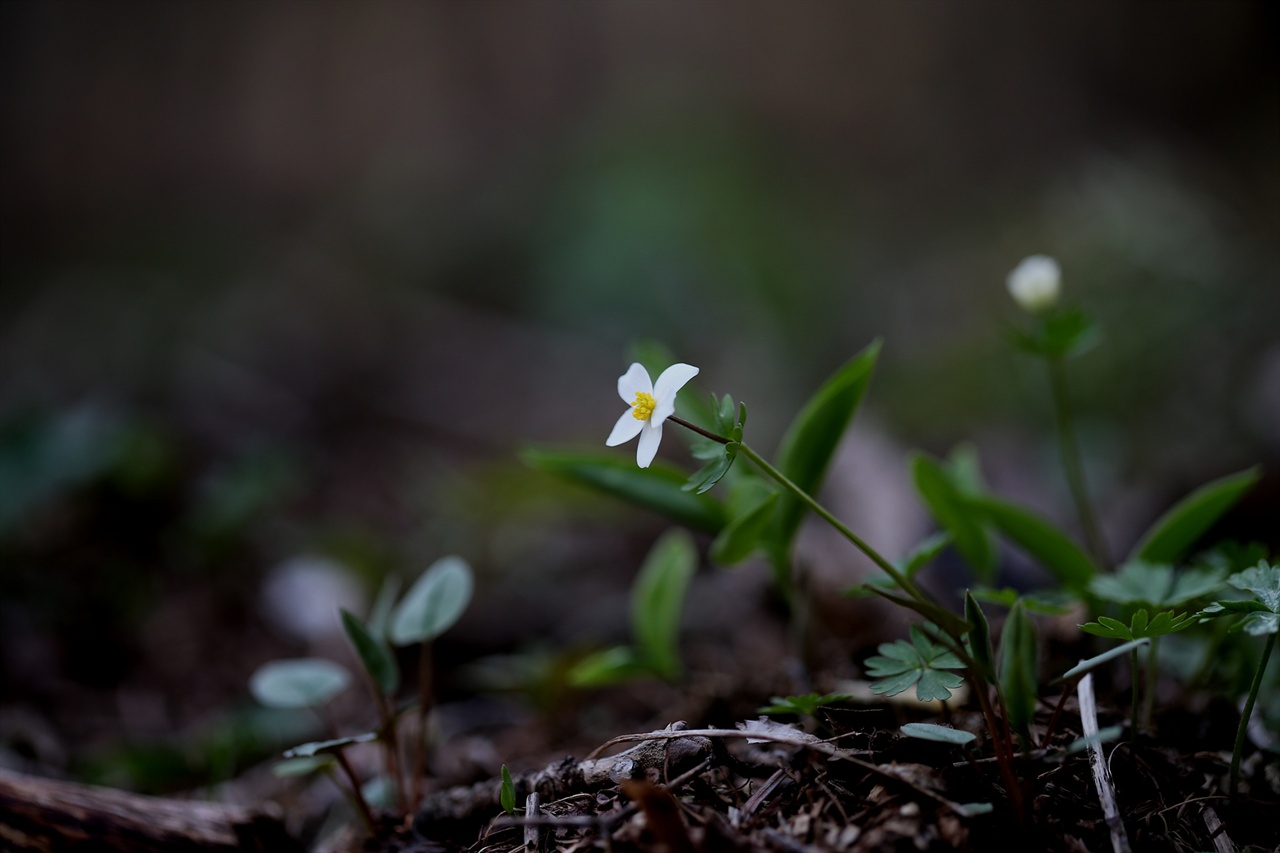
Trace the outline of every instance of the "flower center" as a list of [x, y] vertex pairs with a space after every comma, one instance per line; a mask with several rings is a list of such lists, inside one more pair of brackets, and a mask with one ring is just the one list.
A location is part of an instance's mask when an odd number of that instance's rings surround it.
[[656, 406], [656, 402], [651, 394], [643, 392], [638, 392], [633, 407], [632, 416], [638, 420], [649, 420]]

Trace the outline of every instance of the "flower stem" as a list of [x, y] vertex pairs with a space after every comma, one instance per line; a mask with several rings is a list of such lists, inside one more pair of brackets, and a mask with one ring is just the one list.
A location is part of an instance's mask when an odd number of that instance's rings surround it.
[[1272, 650], [1276, 643], [1277, 634], [1273, 633], [1268, 635], [1263, 654], [1256, 671], [1243, 710], [1234, 746], [1230, 773], [1229, 792], [1232, 799], [1237, 796], [1241, 763], [1244, 744], [1251, 716], [1263, 679], [1263, 675], [1268, 663]]
[[927, 601], [911, 581], [907, 578], [885, 558], [801, 488], [773, 466], [746, 444], [742, 442], [738, 449], [768, 475], [785, 488], [810, 509], [822, 518], [870, 559], [881, 569], [892, 578], [899, 587], [919, 601]]
[[1065, 368], [1061, 357], [1051, 355], [1047, 358], [1050, 374], [1050, 378], [1060, 450], [1068, 484], [1088, 547], [1095, 560], [1105, 569], [1110, 570], [1111, 561], [1107, 546], [1100, 530], [1088, 491], [1076, 434]]
[[670, 415], [668, 420], [684, 427], [708, 439], [724, 445], [731, 443], [731, 439], [714, 433], [676, 416]]

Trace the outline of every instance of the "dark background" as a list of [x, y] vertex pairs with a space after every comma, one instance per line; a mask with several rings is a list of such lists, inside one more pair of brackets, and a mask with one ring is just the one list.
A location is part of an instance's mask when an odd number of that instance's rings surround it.
[[[1274, 540], [1280, 428], [1280, 15], [1274, 3], [1215, 2], [480, 2], [6, 2], [0, 6], [0, 272], [0, 734], [11, 763], [31, 762], [146, 788], [150, 783], [115, 760], [90, 761], [121, 742], [190, 741], [223, 725], [220, 709], [245, 703], [244, 679], [262, 659], [334, 649], [334, 601], [366, 602], [386, 574], [414, 575], [442, 553], [462, 553], [478, 570], [480, 591], [456, 654], [604, 637], [620, 629], [606, 618], [564, 614], [618, 602], [661, 522], [558, 485], [518, 464], [526, 444], [600, 447], [620, 409], [613, 387], [638, 341], [655, 340], [702, 369], [700, 387], [750, 402], [752, 443], [766, 450], [821, 378], [877, 336], [886, 340], [879, 371], [832, 496], [891, 554], [928, 529], [905, 485], [904, 450], [975, 442], [994, 488], [1072, 521], [1052, 442], [1050, 401], [1038, 366], [1009, 346], [1004, 327], [1017, 319], [1003, 277], [1025, 255], [1043, 251], [1062, 262], [1065, 292], [1100, 321], [1103, 344], [1071, 366], [1083, 443], [1110, 536], [1121, 551], [1163, 507], [1201, 481], [1260, 462], [1272, 473], [1226, 532]], [[181, 771], [217, 774], [182, 750]]]

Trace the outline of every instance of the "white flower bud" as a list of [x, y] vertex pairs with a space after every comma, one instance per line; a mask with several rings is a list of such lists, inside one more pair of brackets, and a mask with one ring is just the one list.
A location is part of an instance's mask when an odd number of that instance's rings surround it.
[[1033, 255], [1022, 260], [1006, 279], [1009, 291], [1017, 303], [1028, 312], [1038, 313], [1050, 308], [1058, 302], [1060, 287], [1060, 269], [1058, 263], [1052, 258], [1045, 255]]

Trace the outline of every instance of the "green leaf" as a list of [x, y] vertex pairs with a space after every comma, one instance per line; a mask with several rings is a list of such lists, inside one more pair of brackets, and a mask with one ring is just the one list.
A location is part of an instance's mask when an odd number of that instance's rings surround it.
[[1046, 568], [1066, 589], [1082, 593], [1097, 570], [1091, 560], [1071, 539], [1048, 520], [1031, 511], [993, 497], [986, 496], [971, 499], [972, 505], [980, 509], [987, 521]]
[[370, 611], [367, 626], [368, 631], [376, 638], [385, 643], [389, 641], [390, 623], [396, 600], [399, 595], [402, 583], [399, 577], [395, 575], [389, 575], [384, 580], [378, 591]]
[[974, 511], [951, 473], [939, 462], [921, 453], [914, 453], [909, 456], [909, 470], [917, 491], [939, 525], [949, 533], [957, 551], [978, 577], [986, 581], [993, 579], [996, 566], [996, 552], [984, 526], [981, 514]]
[[1280, 613], [1280, 567], [1270, 565], [1265, 561], [1260, 561], [1256, 566], [1231, 575], [1226, 581], [1231, 585], [1254, 594], [1271, 613]]
[[1175, 563], [1182, 559], [1199, 538], [1261, 478], [1261, 470], [1255, 467], [1213, 481], [1197, 489], [1166, 512], [1157, 520], [1134, 547], [1130, 558], [1153, 563]]
[[1068, 358], [1080, 355], [1092, 348], [1100, 338], [1100, 334], [1091, 320], [1078, 308], [1065, 307], [1042, 317], [1032, 332], [1011, 328], [1011, 335], [1015, 344], [1023, 350], [1049, 358]]
[[966, 745], [977, 738], [973, 733], [940, 725], [924, 723], [908, 723], [900, 726], [900, 731], [911, 737], [925, 740], [957, 745]]
[[[867, 389], [880, 350], [880, 341], [875, 341], [844, 365], [824, 383], [796, 416], [785, 433], [776, 456], [775, 467], [801, 489], [811, 495], [817, 495], [835, 450]], [[782, 493], [776, 509], [770, 548], [776, 563], [790, 571], [786, 564], [792, 542], [806, 508], [791, 493]]]
[[870, 685], [874, 693], [893, 696], [914, 685], [917, 689], [917, 698], [921, 701], [945, 700], [951, 697], [951, 691], [963, 684], [962, 676], [946, 670], [963, 668], [963, 664], [944, 646], [933, 642], [917, 626], [911, 626], [911, 640], [881, 644], [878, 648], [879, 655], [866, 659], [864, 666], [868, 675], [878, 680]]
[[899, 606], [913, 611], [923, 616], [929, 621], [941, 627], [948, 635], [959, 636], [967, 632], [971, 626], [964, 620], [945, 608], [930, 601], [922, 601], [902, 595], [873, 584], [864, 584], [864, 589]]
[[736, 422], [732, 397], [727, 395], [720, 401], [712, 394], [712, 410], [715, 414], [714, 432], [731, 440], [726, 444], [707, 439], [700, 439], [694, 444], [692, 452], [695, 457], [708, 462], [703, 468], [693, 474], [681, 488], [686, 491], [691, 491], [699, 495], [706, 493], [723, 479], [731, 468], [740, 448], [746, 420], [746, 406], [742, 403], [736, 412], [738, 416]]
[[660, 676], [669, 679], [678, 677], [682, 669], [678, 641], [685, 596], [690, 581], [697, 567], [698, 555], [692, 537], [682, 529], [673, 529], [658, 540], [651, 550], [636, 579], [631, 598], [633, 632], [642, 661]]
[[717, 499], [683, 490], [686, 476], [681, 470], [661, 461], [656, 461], [647, 469], [638, 469], [633, 459], [624, 459], [612, 454], [581, 452], [568, 452], [528, 449], [521, 454], [522, 460], [532, 467], [598, 490], [662, 514], [682, 525], [713, 534], [718, 533], [726, 523], [724, 511]]
[[972, 627], [969, 638], [971, 654], [982, 670], [981, 675], [988, 680], [993, 678], [995, 671], [995, 659], [988, 620], [971, 592], [966, 589], [965, 600], [965, 619]]
[[272, 773], [278, 778], [283, 778], [307, 775], [332, 766], [336, 763], [330, 755], [319, 755], [313, 757], [288, 759], [280, 761], [272, 766]]
[[1021, 602], [1017, 602], [1010, 611], [1004, 625], [1001, 639], [999, 683], [1011, 724], [1024, 738], [1028, 736], [1029, 728], [1035, 713], [1038, 682], [1038, 667], [1035, 629]]
[[317, 658], [302, 658], [272, 661], [263, 665], [250, 677], [249, 688], [255, 699], [263, 705], [275, 708], [304, 708], [322, 706], [347, 687], [350, 682], [350, 674], [345, 668], [329, 660]]
[[631, 680], [640, 677], [654, 675], [651, 669], [641, 660], [630, 646], [616, 646], [587, 656], [572, 667], [567, 676], [568, 683], [577, 687], [599, 687]]
[[1193, 568], [1177, 571], [1170, 565], [1149, 563], [1136, 560], [1127, 562], [1119, 568], [1115, 574], [1095, 576], [1089, 583], [1089, 591], [1101, 599], [1120, 604], [1148, 604], [1156, 607], [1180, 605], [1214, 591], [1222, 585], [1224, 571], [1214, 568]]
[[504, 763], [501, 767], [501, 777], [500, 804], [503, 810], [509, 815], [515, 815], [515, 791], [513, 781], [507, 766]]
[[768, 529], [779, 494], [762, 483], [757, 483], [760, 491], [754, 504], [742, 513], [734, 516], [714, 541], [710, 550], [710, 556], [716, 562], [726, 566], [738, 563], [750, 556], [757, 548]]
[[343, 626], [362, 664], [376, 688], [385, 696], [392, 696], [399, 687], [399, 671], [397, 663], [388, 646], [376, 637], [356, 616], [343, 609], [341, 615]]
[[470, 567], [461, 557], [447, 556], [438, 560], [419, 577], [395, 610], [391, 625], [391, 641], [397, 645], [406, 645], [435, 639], [455, 624], [469, 604], [474, 584]]
[[1143, 638], [1132, 640], [1086, 660], [1081, 661], [1057, 679], [1058, 682], [1067, 681], [1083, 675], [1104, 663], [1121, 656], [1138, 647], [1150, 643], [1150, 638]]
[[318, 755], [337, 753], [349, 746], [357, 744], [371, 742], [378, 739], [377, 733], [367, 732], [358, 735], [308, 743], [289, 749], [282, 753], [283, 757], [287, 759], [302, 758], [312, 758]]
[[810, 693], [811, 694], [782, 697], [776, 696], [772, 697], [770, 704], [759, 708], [757, 713], [766, 714], [794, 714], [804, 716], [814, 716], [820, 707], [850, 699], [852, 695], [843, 693], [830, 693], [826, 694]]
[[912, 578], [924, 567], [934, 562], [942, 552], [952, 541], [952, 536], [945, 532], [940, 532], [929, 537], [917, 544], [911, 551], [895, 564], [904, 576]]

